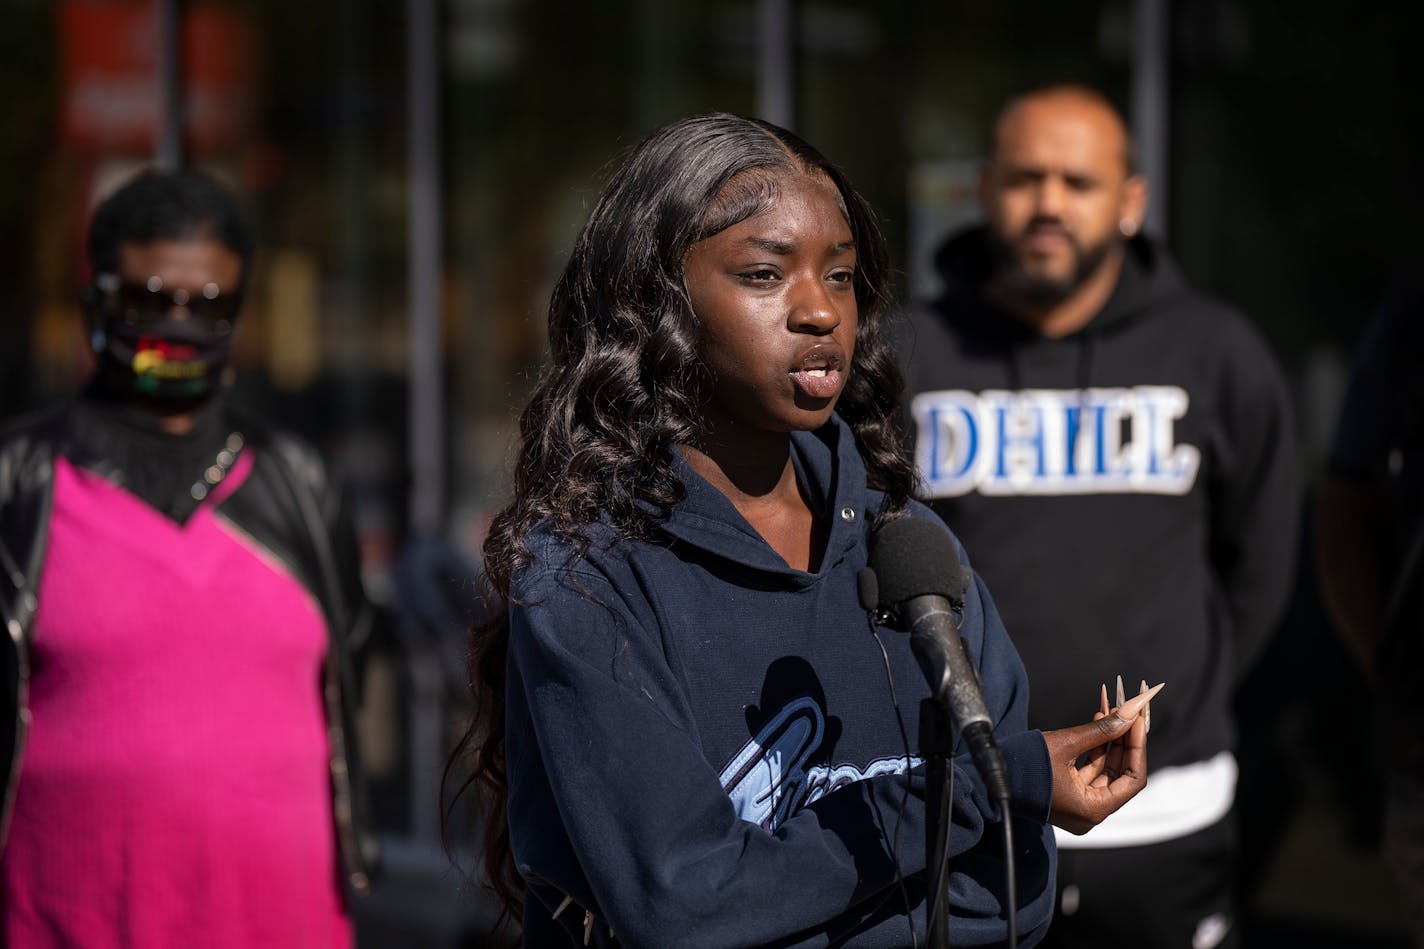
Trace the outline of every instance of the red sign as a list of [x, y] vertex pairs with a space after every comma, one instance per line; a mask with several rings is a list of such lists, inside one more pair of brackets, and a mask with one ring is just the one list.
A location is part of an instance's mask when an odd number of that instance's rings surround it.
[[[64, 142], [77, 149], [113, 152], [150, 152], [154, 147], [161, 114], [162, 93], [158, 73], [159, 21], [157, 4], [148, 0], [64, 0], [58, 12], [64, 87], [60, 133]], [[239, 140], [252, 113], [252, 37], [247, 19], [236, 11], [213, 3], [181, 3], [181, 66], [178, 73], [188, 146], [199, 151], [219, 148]]]

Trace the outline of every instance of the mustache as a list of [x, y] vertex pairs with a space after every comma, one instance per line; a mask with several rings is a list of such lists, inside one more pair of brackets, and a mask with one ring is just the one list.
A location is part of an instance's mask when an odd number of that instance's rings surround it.
[[1020, 233], [1020, 238], [1043, 233], [1056, 233], [1076, 243], [1076, 237], [1066, 226], [1061, 219], [1051, 216], [1036, 216], [1027, 222]]
[[1036, 216], [1028, 221], [1012, 239], [1012, 243], [1021, 247], [1034, 237], [1045, 234], [1052, 234], [1060, 237], [1068, 243], [1074, 253], [1081, 257], [1085, 252], [1084, 246], [1078, 235], [1059, 218], [1052, 216]]

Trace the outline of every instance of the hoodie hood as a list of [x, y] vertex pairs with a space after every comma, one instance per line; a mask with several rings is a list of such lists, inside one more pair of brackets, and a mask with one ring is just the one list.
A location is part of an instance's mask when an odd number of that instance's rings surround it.
[[[968, 330], [1011, 341], [1041, 338], [1036, 329], [984, 300], [982, 290], [990, 275], [992, 262], [986, 226], [978, 225], [953, 235], [940, 246], [935, 255], [934, 263], [945, 290], [935, 305], [945, 318]], [[1103, 333], [1117, 324], [1132, 321], [1174, 298], [1185, 296], [1188, 291], [1175, 264], [1158, 244], [1140, 234], [1127, 241], [1122, 274], [1114, 291], [1101, 311], [1083, 328], [1065, 338]]]
[[862, 540], [869, 507], [881, 504], [884, 496], [867, 488], [865, 467], [857, 451], [852, 430], [835, 414], [827, 424], [813, 432], [795, 432], [792, 436], [792, 463], [817, 517], [830, 526], [821, 569], [813, 574], [792, 569], [745, 520], [723, 493], [703, 478], [678, 454], [674, 463], [687, 491], [684, 501], [674, 507], [660, 527], [669, 536], [746, 568], [781, 577], [779, 581], [795, 588], [813, 585]]

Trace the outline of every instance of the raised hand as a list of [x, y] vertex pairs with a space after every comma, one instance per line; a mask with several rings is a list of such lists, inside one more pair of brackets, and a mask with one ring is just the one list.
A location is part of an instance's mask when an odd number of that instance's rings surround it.
[[1146, 743], [1150, 715], [1149, 702], [1166, 683], [1148, 689], [1144, 681], [1141, 693], [1123, 702], [1122, 683], [1118, 679], [1119, 704], [1115, 707], [1109, 707], [1106, 685], [1102, 686], [1099, 709], [1091, 722], [1070, 728], [1044, 732], [1054, 776], [1053, 802], [1050, 818], [1052, 823], [1072, 833], [1081, 834], [1095, 826], [1145, 787], [1147, 779]]

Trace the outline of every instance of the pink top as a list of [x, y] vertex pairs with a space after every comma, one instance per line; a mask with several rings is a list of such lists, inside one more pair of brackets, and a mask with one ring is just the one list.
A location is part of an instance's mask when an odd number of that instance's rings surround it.
[[348, 947], [353, 943], [340, 892], [320, 679], [327, 642], [323, 616], [303, 586], [214, 509], [251, 469], [249, 449], [214, 494], [181, 526], [97, 475], [57, 460], [50, 534], [32, 648], [31, 725], [24, 747], [11, 827], [0, 867], [4, 945], [11, 947]]

